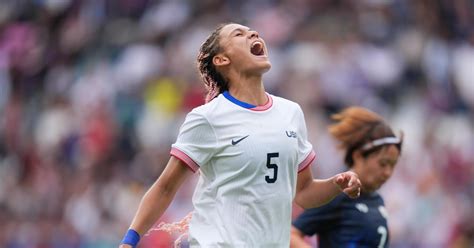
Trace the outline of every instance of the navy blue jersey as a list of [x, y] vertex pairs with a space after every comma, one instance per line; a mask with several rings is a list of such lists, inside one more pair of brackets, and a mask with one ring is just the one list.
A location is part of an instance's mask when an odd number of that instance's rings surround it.
[[383, 200], [377, 192], [370, 194], [362, 194], [358, 199], [352, 199], [342, 193], [329, 203], [321, 207], [305, 210], [293, 223], [294, 226], [307, 236], [311, 236], [317, 233], [319, 240], [319, 247], [323, 248], [330, 247], [338, 247], [357, 248], [361, 247], [382, 248], [388, 247], [389, 240], [386, 213]]

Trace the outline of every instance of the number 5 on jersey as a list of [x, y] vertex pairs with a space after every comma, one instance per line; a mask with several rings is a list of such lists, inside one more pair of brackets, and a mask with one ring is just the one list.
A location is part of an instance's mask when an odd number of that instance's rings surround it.
[[266, 168], [273, 170], [273, 176], [271, 177], [267, 175], [266, 177], [265, 175], [265, 179], [267, 183], [275, 183], [277, 179], [278, 173], [278, 165], [273, 163], [272, 163], [271, 159], [273, 158], [277, 158], [279, 157], [279, 153], [268, 153], [267, 156]]

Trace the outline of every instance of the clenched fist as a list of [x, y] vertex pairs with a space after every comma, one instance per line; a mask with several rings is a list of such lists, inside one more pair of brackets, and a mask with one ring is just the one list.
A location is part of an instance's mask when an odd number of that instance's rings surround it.
[[361, 183], [357, 174], [351, 171], [347, 171], [339, 174], [334, 177], [334, 179], [333, 183], [337, 185], [342, 192], [343, 192], [351, 198], [356, 198], [360, 196], [361, 188]]

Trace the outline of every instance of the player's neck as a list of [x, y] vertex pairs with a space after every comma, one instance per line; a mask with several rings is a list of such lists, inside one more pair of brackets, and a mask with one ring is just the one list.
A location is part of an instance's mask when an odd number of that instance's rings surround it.
[[233, 97], [241, 101], [257, 106], [265, 105], [268, 100], [263, 84], [260, 77], [260, 81], [244, 81], [246, 82], [239, 81], [239, 83], [230, 87], [229, 92]]

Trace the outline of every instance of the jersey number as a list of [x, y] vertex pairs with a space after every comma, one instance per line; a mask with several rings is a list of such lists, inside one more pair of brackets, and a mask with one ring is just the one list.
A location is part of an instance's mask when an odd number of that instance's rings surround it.
[[385, 245], [387, 238], [387, 229], [383, 226], [379, 226], [377, 230], [377, 232], [381, 235], [380, 242], [378, 246], [378, 248], [384, 248], [385, 246]]
[[275, 183], [277, 179], [278, 171], [278, 165], [276, 164], [271, 163], [271, 158], [275, 158], [279, 157], [279, 153], [269, 153], [268, 152], [267, 157], [266, 167], [273, 170], [273, 176], [271, 177], [267, 175], [266, 177], [265, 175], [265, 179], [267, 183]]

